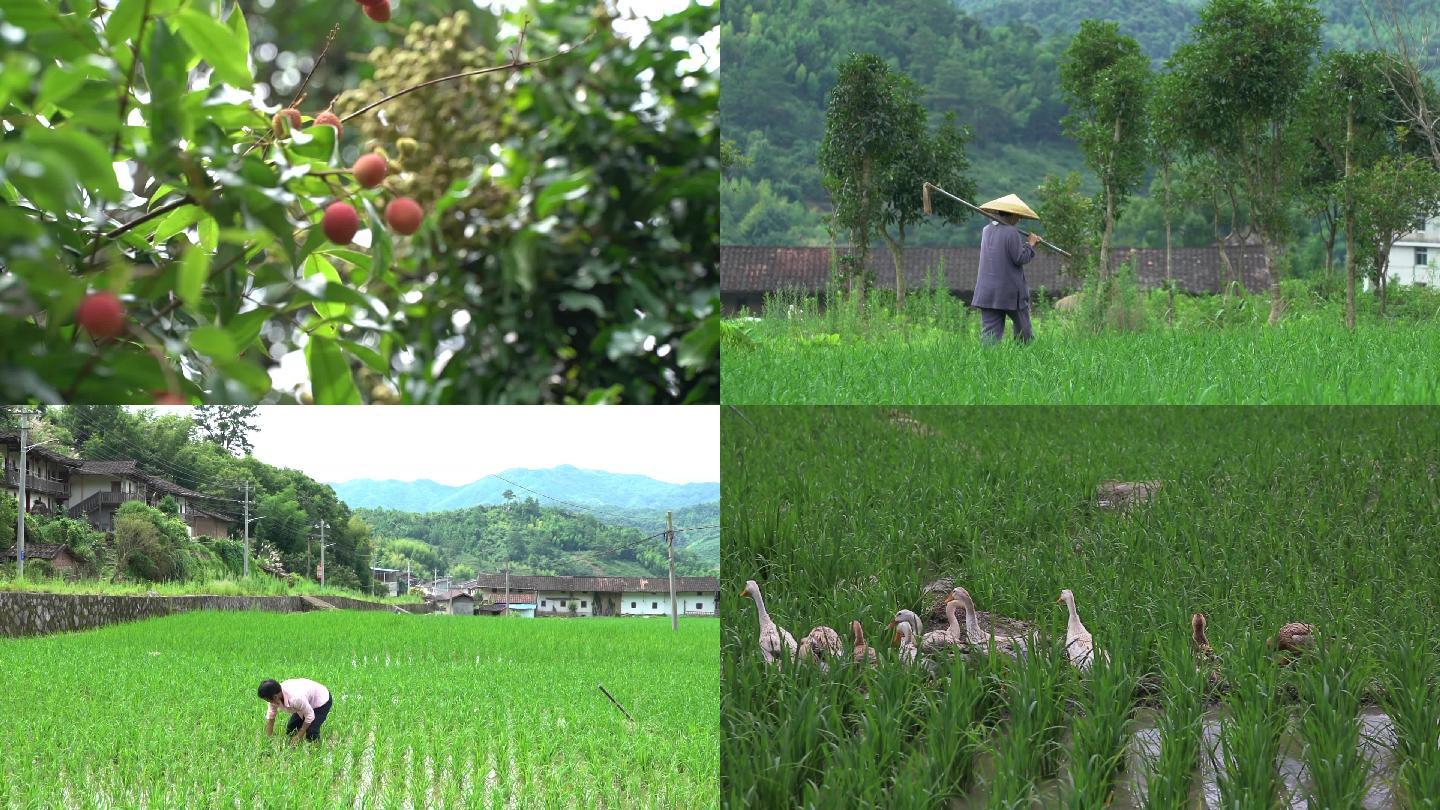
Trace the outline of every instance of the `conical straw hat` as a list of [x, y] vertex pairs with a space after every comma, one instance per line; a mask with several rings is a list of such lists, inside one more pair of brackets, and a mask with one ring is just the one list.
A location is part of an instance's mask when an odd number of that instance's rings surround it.
[[1010, 194], [978, 206], [983, 210], [995, 212], [1002, 212], [1016, 214], [1024, 218], [1039, 220], [1038, 215], [1015, 194]]

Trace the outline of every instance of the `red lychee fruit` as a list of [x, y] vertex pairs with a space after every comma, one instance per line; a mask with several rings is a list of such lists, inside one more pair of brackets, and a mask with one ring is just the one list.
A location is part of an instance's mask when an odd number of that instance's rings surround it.
[[324, 125], [333, 127], [336, 131], [337, 139], [343, 131], [343, 126], [339, 118], [329, 109], [318, 114], [314, 120], [313, 125], [317, 126]]
[[337, 201], [327, 207], [322, 218], [322, 227], [328, 239], [337, 244], [349, 244], [360, 227], [358, 215], [354, 207], [348, 203]]
[[366, 3], [364, 7], [366, 15], [378, 22], [388, 22], [391, 17], [391, 8], [388, 0], [378, 0], [378, 2]]
[[75, 318], [77, 324], [84, 329], [93, 337], [99, 339], [110, 339], [118, 337], [124, 333], [126, 326], [126, 319], [124, 306], [115, 294], [107, 291], [90, 293], [77, 307]]
[[423, 211], [417, 202], [408, 197], [398, 197], [388, 204], [385, 211], [385, 217], [387, 222], [393, 230], [403, 235], [411, 235], [419, 229], [423, 218]]
[[272, 120], [272, 128], [276, 137], [284, 137], [287, 133], [284, 122], [288, 117], [291, 130], [300, 128], [302, 124], [302, 118], [300, 112], [294, 108], [286, 108], [275, 114]]
[[387, 171], [386, 161], [379, 155], [374, 153], [370, 153], [360, 157], [351, 168], [356, 179], [363, 187], [370, 188], [378, 186], [385, 179]]

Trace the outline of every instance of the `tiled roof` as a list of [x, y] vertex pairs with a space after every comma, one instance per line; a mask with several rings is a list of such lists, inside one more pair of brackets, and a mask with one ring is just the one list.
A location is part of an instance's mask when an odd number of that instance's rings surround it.
[[[74, 467], [80, 466], [81, 461], [43, 446], [32, 446], [26, 451], [52, 461]], [[0, 432], [0, 444], [15, 446], [18, 452], [19, 444], [19, 436], [17, 432], [12, 431], [8, 432]]]
[[[722, 246], [720, 267], [721, 293], [752, 293], [794, 289], [813, 293], [825, 290], [832, 274], [832, 267], [844, 250], [824, 247]], [[920, 289], [932, 275], [952, 291], [967, 292], [974, 289], [979, 253], [977, 247], [910, 247], [905, 250], [903, 263], [907, 289]], [[1172, 249], [1172, 274], [1181, 292], [1218, 292], [1223, 268], [1217, 247]], [[1165, 278], [1164, 249], [1115, 248], [1110, 263], [1117, 266], [1133, 258], [1139, 283], [1145, 287], [1159, 287]], [[1227, 248], [1227, 254], [1246, 288], [1252, 291], [1265, 289], [1270, 281], [1262, 246], [1245, 245]], [[1032, 290], [1043, 287], [1051, 291], [1074, 289], [1079, 285], [1077, 279], [1060, 277], [1059, 257], [1043, 249], [1024, 269]], [[873, 250], [869, 264], [878, 287], [892, 290], [895, 285], [895, 268], [888, 248]]]
[[[67, 547], [62, 544], [27, 543], [25, 551], [27, 560], [36, 559], [53, 560], [63, 551], [68, 551]], [[17, 553], [15, 547], [4, 551], [2, 556], [6, 559], [17, 559]]]
[[203, 498], [208, 497], [203, 494], [179, 485], [162, 478], [148, 474], [139, 468], [137, 462], [133, 460], [111, 461], [85, 460], [78, 471], [81, 474], [106, 475], [129, 478], [147, 483], [159, 491], [188, 498]]
[[[668, 576], [638, 578], [634, 577], [585, 577], [513, 575], [509, 577], [510, 588], [515, 589], [566, 592], [642, 592], [665, 593], [669, 590]], [[676, 592], [689, 592], [693, 591], [712, 592], [719, 590], [718, 579], [714, 577], [675, 577]], [[464, 584], [474, 587], [501, 588], [505, 587], [505, 574], [479, 574], [476, 579]]]

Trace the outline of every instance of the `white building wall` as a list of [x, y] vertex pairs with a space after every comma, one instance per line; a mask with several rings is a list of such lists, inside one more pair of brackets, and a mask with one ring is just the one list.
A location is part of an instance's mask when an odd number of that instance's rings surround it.
[[123, 492], [136, 492], [137, 483], [129, 479], [108, 475], [84, 474], [76, 474], [71, 477], [71, 495], [69, 505], [74, 506], [97, 492], [109, 492], [113, 481], [119, 480], [121, 485], [119, 489]]
[[[620, 606], [620, 615], [634, 615], [651, 616], [670, 615], [669, 593], [623, 592]], [[681, 594], [677, 593], [677, 599]]]
[[681, 602], [682, 611], [685, 615], [712, 616], [716, 615], [717, 593], [695, 592], [676, 593]]
[[[1440, 218], [1433, 218], [1426, 221], [1424, 228], [1407, 234], [1391, 248], [1386, 273], [1391, 283], [1403, 285], [1419, 284], [1440, 288]], [[1366, 283], [1367, 290], [1371, 285], [1367, 278]]]
[[537, 615], [564, 615], [587, 616], [592, 615], [594, 610], [593, 594], [586, 592], [541, 591], [537, 594], [536, 609]]

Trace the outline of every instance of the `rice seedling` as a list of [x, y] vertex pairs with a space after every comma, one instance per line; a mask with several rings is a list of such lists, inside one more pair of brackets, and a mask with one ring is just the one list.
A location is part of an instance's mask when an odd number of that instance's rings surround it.
[[[563, 621], [336, 612], [298, 614], [190, 613], [72, 634], [0, 641], [0, 669], [27, 688], [0, 693], [0, 714], [8, 726], [0, 752], [0, 808], [57, 806], [248, 807], [714, 807], [718, 789], [717, 620], [687, 619], [673, 635], [667, 623], [605, 618]], [[254, 694], [261, 678], [311, 677], [330, 687], [334, 706], [317, 743], [300, 745], [263, 734], [264, 705]], [[636, 719], [627, 721], [595, 687], [603, 682]]]
[[1191, 791], [1196, 779], [1202, 748], [1202, 726], [1205, 704], [1206, 675], [1196, 665], [1188, 645], [1176, 636], [1163, 641], [1161, 669], [1164, 699], [1158, 722], [1160, 741], [1159, 752], [1146, 784], [1145, 806], [1151, 810], [1183, 810], [1190, 806]]
[[1419, 808], [1440, 808], [1440, 726], [1440, 671], [1433, 639], [1411, 634], [1398, 640], [1391, 651], [1382, 702], [1394, 723], [1397, 765], [1396, 781], [1400, 794], [1408, 806]]
[[818, 324], [813, 331], [794, 323], [751, 323], [747, 341], [722, 347], [722, 402], [736, 404], [867, 404], [871, 405], [988, 404], [1432, 404], [1440, 402], [1440, 378], [1397, 357], [1440, 356], [1440, 333], [1434, 322], [1365, 324], [1352, 333], [1343, 326], [1337, 312], [1325, 317], [1302, 318], [1273, 328], [1259, 323], [1220, 328], [1205, 326], [1124, 333], [1086, 334], [1053, 326], [1053, 318], [1037, 318], [1034, 343], [983, 346], [975, 335], [974, 317], [959, 329], [885, 320], [858, 331], [836, 332]]
[[[726, 490], [722, 656], [723, 803], [729, 806], [850, 806], [946, 796], [970, 806], [1139, 805], [1187, 808], [1200, 790], [1228, 807], [1277, 806], [1331, 789], [1310, 782], [1324, 768], [1342, 798], [1362, 771], [1372, 792], [1390, 790], [1361, 757], [1339, 755], [1356, 737], [1306, 748], [1323, 727], [1347, 734], [1358, 718], [1344, 706], [1312, 713], [1324, 690], [1342, 688], [1366, 711], [1383, 708], [1419, 742], [1440, 723], [1434, 655], [1402, 665], [1394, 650], [1414, 635], [1433, 634], [1433, 608], [1440, 603], [1440, 560], [1433, 552], [1433, 517], [1440, 505], [1440, 425], [1427, 410], [1379, 408], [810, 408], [743, 406], [722, 411], [722, 488]], [[1040, 635], [1040, 645], [1024, 658], [929, 655], [935, 670], [906, 665], [877, 636], [899, 609], [912, 610], [935, 627], [937, 593], [926, 588], [943, 576], [968, 589], [983, 616], [1023, 619]], [[759, 660], [756, 611], [734, 593], [750, 577], [760, 583], [771, 618], [798, 637], [820, 624], [841, 628], [857, 618], [882, 654], [877, 667], [765, 667]], [[1112, 660], [1079, 673], [1061, 657], [1067, 611], [1054, 603], [1061, 588], [1073, 591], [1084, 625]], [[1312, 622], [1343, 661], [1269, 650], [1266, 643], [1288, 622]], [[1414, 780], [1414, 795], [1434, 795], [1435, 756], [1420, 743], [1396, 751], [1398, 781]], [[1138, 705], [1157, 718], [1158, 754], [1134, 775], [1125, 756]], [[1133, 502], [1101, 505], [1101, 483], [1158, 481], [1156, 489]], [[1217, 665], [1198, 659], [1191, 647], [1191, 614], [1204, 612]], [[954, 688], [969, 723], [936, 718]], [[953, 773], [929, 753], [938, 750], [963, 752]]]
[[1300, 737], [1304, 744], [1303, 757], [1308, 771], [1311, 803], [1319, 807], [1360, 807], [1365, 796], [1369, 777], [1369, 761], [1362, 755], [1358, 716], [1361, 706], [1361, 691], [1367, 679], [1365, 671], [1355, 663], [1343, 645], [1330, 642], [1299, 674], [1301, 694], [1304, 705], [1300, 719]]

